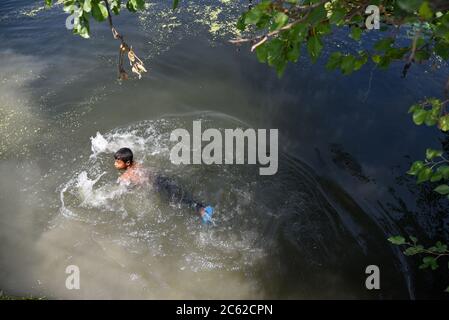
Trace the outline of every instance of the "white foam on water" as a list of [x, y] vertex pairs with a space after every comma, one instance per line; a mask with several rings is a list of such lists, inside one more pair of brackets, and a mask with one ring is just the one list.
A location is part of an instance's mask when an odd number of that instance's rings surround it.
[[[159, 125], [165, 125], [164, 119], [158, 121], [148, 121], [143, 124], [117, 129], [104, 134], [97, 132], [95, 136], [90, 137], [91, 147], [91, 154], [88, 160], [78, 172], [75, 172], [71, 179], [60, 187], [60, 213], [66, 218], [79, 220], [80, 218], [76, 212], [76, 208], [97, 209], [101, 211], [108, 211], [121, 212], [124, 217], [127, 215], [123, 202], [118, 199], [128, 191], [128, 185], [111, 181], [104, 183], [99, 183], [100, 179], [105, 176], [110, 176], [110, 173], [105, 171], [103, 157], [107, 155], [112, 162], [112, 155], [119, 149], [125, 147], [132, 149], [134, 153], [144, 157], [147, 155], [153, 156], [169, 149], [163, 146], [160, 141], [164, 141], [160, 136], [159, 129]], [[70, 194], [70, 200], [67, 200]]]
[[108, 201], [109, 201], [117, 197], [126, 192], [126, 188], [123, 185], [119, 184], [115, 186], [107, 185], [94, 189], [95, 184], [97, 183], [100, 178], [106, 174], [106, 172], [104, 172], [97, 177], [93, 179], [89, 179], [86, 172], [84, 171], [79, 174], [77, 183], [77, 187], [80, 195], [83, 202], [80, 205], [85, 206], [99, 207], [107, 205]]
[[67, 218], [73, 218], [76, 216], [73, 211], [72, 211], [66, 207], [64, 199], [65, 192], [68, 190], [71, 181], [70, 181], [65, 185], [63, 186], [60, 192], [60, 200], [61, 204], [60, 211], [61, 215]]
[[106, 172], [104, 172], [94, 179], [89, 179], [86, 171], [82, 171], [78, 176], [77, 186], [79, 191], [79, 193], [83, 201], [83, 203], [86, 202], [90, 202], [88, 201], [92, 198], [93, 192], [93, 187], [98, 181], [105, 173]]
[[148, 140], [136, 134], [137, 133], [132, 131], [127, 133], [115, 133], [108, 135], [104, 136], [99, 132], [97, 132], [95, 137], [91, 137], [91, 146], [92, 154], [90, 157], [94, 159], [100, 154], [105, 153], [114, 153], [121, 148], [126, 147], [130, 148], [135, 152], [142, 152], [146, 151]]
[[[264, 249], [257, 245], [255, 240], [241, 233], [252, 233], [253, 226], [229, 227], [231, 219], [240, 215], [240, 200], [232, 201], [223, 207], [211, 197], [217, 190], [199, 191], [205, 195], [205, 201], [210, 202], [216, 209], [216, 227], [202, 228], [200, 218], [187, 208], [167, 202], [164, 198], [145, 187], [131, 188], [118, 184], [115, 178], [118, 174], [112, 165], [113, 161], [112, 155], [119, 149], [125, 147], [132, 149], [136, 159], [151, 170], [156, 170], [174, 178], [180, 178], [181, 187], [201, 198], [196, 187], [188, 182], [204, 180], [204, 172], [197, 167], [191, 166], [178, 167], [171, 164], [168, 155], [170, 144], [169, 136], [171, 131], [180, 127], [188, 127], [199, 115], [144, 121], [106, 132], [98, 132], [90, 138], [91, 155], [87, 161], [80, 161], [80, 166], [60, 188], [61, 217], [65, 220], [84, 222], [94, 230], [97, 237], [103, 237], [109, 241], [120, 241], [121, 250], [132, 252], [162, 266], [168, 261], [180, 271], [174, 275], [182, 278], [184, 272], [189, 273], [221, 271], [232, 272], [241, 270], [265, 257]], [[238, 170], [221, 169], [217, 173], [232, 182], [224, 184], [230, 187], [220, 189], [226, 194], [231, 193], [240, 188], [234, 186], [237, 180], [246, 185], [246, 181]], [[166, 274], [164, 266], [154, 272], [163, 279], [172, 275]], [[220, 211], [227, 212], [226, 217], [220, 215]], [[108, 255], [115, 254], [107, 250]], [[209, 188], [215, 184], [209, 183]], [[250, 191], [247, 196], [253, 196]]]

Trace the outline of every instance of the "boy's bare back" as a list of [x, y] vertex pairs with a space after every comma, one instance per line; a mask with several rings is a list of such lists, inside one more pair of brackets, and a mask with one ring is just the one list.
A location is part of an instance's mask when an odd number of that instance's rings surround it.
[[137, 163], [133, 163], [131, 166], [127, 167], [126, 171], [118, 178], [118, 181], [124, 183], [128, 184], [141, 185], [149, 182], [149, 177], [148, 170], [144, 169], [141, 164]]

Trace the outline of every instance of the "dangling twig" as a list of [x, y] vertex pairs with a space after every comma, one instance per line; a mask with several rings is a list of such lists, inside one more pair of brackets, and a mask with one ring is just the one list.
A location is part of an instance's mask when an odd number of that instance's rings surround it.
[[412, 44], [411, 52], [403, 69], [402, 74], [402, 78], [405, 78], [408, 72], [408, 71], [412, 64], [415, 60], [415, 56], [417, 49], [417, 43], [420, 32], [418, 31], [417, 31], [414, 36]]
[[118, 69], [119, 79], [124, 80], [128, 80], [128, 74], [123, 66], [124, 59], [124, 55], [127, 54], [129, 62], [133, 72], [138, 75], [139, 79], [142, 77], [142, 73], [147, 72], [141, 59], [139, 59], [131, 47], [124, 41], [124, 37], [117, 31], [113, 25], [110, 7], [108, 1], [104, 0], [108, 14], [108, 19], [111, 30], [113, 37], [121, 42], [119, 49]]

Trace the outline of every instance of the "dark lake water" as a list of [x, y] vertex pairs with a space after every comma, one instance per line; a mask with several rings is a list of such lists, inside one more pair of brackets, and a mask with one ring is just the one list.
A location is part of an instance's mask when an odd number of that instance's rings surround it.
[[[169, 1], [147, 1], [147, 9], [134, 15], [124, 12], [113, 22], [150, 71], [140, 80], [134, 79], [121, 83], [116, 80], [117, 44], [106, 24], [92, 23], [89, 41], [73, 35], [65, 27], [66, 15], [60, 5], [45, 10], [42, 1], [3, 0], [0, 4], [0, 163], [0, 290], [17, 295], [42, 295], [52, 298], [144, 299], [177, 298], [322, 298], [377, 299], [442, 298], [449, 281], [447, 269], [436, 272], [418, 270], [419, 258], [408, 258], [386, 240], [390, 235], [413, 234], [429, 246], [438, 240], [449, 241], [447, 201], [432, 192], [432, 185], [417, 186], [405, 173], [413, 160], [423, 158], [427, 147], [449, 149], [449, 140], [435, 129], [415, 126], [407, 112], [410, 105], [426, 97], [441, 96], [449, 69], [445, 64], [413, 66], [405, 80], [400, 77], [403, 64], [395, 64], [386, 72], [368, 64], [360, 72], [347, 76], [325, 70], [323, 60], [312, 66], [305, 54], [279, 80], [274, 71], [259, 63], [247, 47], [236, 48], [227, 41], [237, 35], [233, 22], [249, 3], [233, 1], [184, 1], [179, 11], [172, 13]], [[206, 128], [279, 128], [279, 172], [273, 176], [259, 176], [256, 166], [175, 166], [169, 161], [170, 133], [175, 127], [190, 128], [193, 120], [202, 120]], [[216, 206], [216, 227], [204, 228], [189, 210], [166, 202], [148, 189], [122, 193], [115, 182], [118, 175], [111, 160], [114, 149], [124, 145], [134, 148], [137, 158], [146, 165], [176, 177], [189, 190]], [[74, 264], [81, 270], [81, 290], [65, 289], [65, 267]], [[381, 290], [365, 289], [365, 267], [377, 264], [381, 273]], [[350, 50], [353, 45], [343, 33], [330, 40], [325, 55], [334, 49]], [[368, 47], [378, 35], [372, 33], [361, 42]]]

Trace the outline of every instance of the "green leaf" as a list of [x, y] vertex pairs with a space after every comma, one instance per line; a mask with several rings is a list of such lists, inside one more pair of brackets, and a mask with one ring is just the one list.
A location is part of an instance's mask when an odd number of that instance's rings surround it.
[[423, 252], [424, 251], [424, 247], [421, 245], [417, 245], [419, 246], [414, 246], [407, 248], [404, 252], [404, 254], [408, 256], [412, 256]]
[[348, 55], [343, 57], [341, 62], [341, 66], [340, 66], [343, 73], [343, 74], [347, 75], [353, 72], [355, 68], [355, 57], [351, 56], [352, 55]]
[[265, 63], [267, 62], [268, 52], [268, 47], [266, 43], [264, 43], [256, 48], [256, 56], [261, 63]]
[[438, 241], [435, 246], [436, 248], [435, 252], [436, 251], [438, 253], [445, 253], [447, 250], [447, 245], [443, 244], [441, 241]]
[[352, 27], [351, 30], [351, 38], [357, 41], [359, 41], [361, 37], [362, 31], [362, 29], [358, 27]]
[[236, 26], [238, 30], [243, 31], [245, 30], [246, 26], [245, 20], [246, 14], [247, 13], [245, 13], [241, 15], [237, 22]]
[[71, 14], [74, 13], [75, 9], [77, 9], [77, 5], [76, 7], [73, 3], [64, 3], [64, 7], [63, 8], [64, 12]]
[[436, 258], [429, 256], [427, 256], [423, 258], [423, 264], [418, 268], [423, 269], [425, 269], [429, 267], [433, 270], [435, 270], [438, 268], [438, 264]]
[[291, 41], [305, 41], [306, 38], [308, 34], [308, 26], [305, 24], [298, 24], [292, 28], [289, 33], [289, 37], [293, 40]]
[[254, 8], [247, 12], [246, 11], [244, 23], [247, 25], [256, 24], [261, 18], [264, 14], [264, 12], [260, 9], [258, 7], [254, 7]]
[[449, 131], [449, 115], [445, 115], [441, 117], [440, 118], [438, 124], [440, 129], [443, 131]]
[[429, 180], [432, 174], [433, 173], [431, 168], [427, 167], [425, 167], [425, 168], [419, 171], [418, 176], [417, 183], [419, 184], [421, 183]]
[[121, 6], [121, 2], [124, 0], [110, 0], [112, 1], [107, 0], [110, 2], [110, 6], [111, 8], [113, 7], [117, 7]]
[[179, 0], [173, 0], [172, 10], [174, 10], [178, 7], [179, 3]]
[[[447, 25], [447, 21], [446, 23], [443, 23], [436, 25], [436, 27], [434, 31], [435, 36], [440, 37], [446, 41], [447, 42], [449, 42], [449, 38], [447, 32], [448, 34], [449, 26]], [[445, 17], [444, 15], [443, 17]], [[442, 18], [441, 20], [443, 20]]]
[[284, 73], [286, 68], [287, 62], [286, 60], [279, 60], [279, 61], [275, 66], [278, 78], [281, 78]]
[[83, 9], [84, 11], [89, 13], [89, 11], [90, 13], [92, 8], [91, 1], [92, 0], [84, 0], [83, 7]]
[[263, 14], [257, 23], [255, 24], [258, 29], [263, 29], [267, 27], [270, 24], [271, 20], [271, 16], [267, 15], [268, 14]]
[[391, 47], [391, 48], [386, 49], [386, 54], [389, 58], [398, 60], [403, 58], [405, 54], [409, 51], [409, 48], [395, 48]]
[[413, 113], [423, 108], [422, 107], [422, 106], [418, 104], [415, 104], [413, 105], [409, 108], [408, 113]]
[[360, 59], [356, 59], [354, 63], [354, 70], [356, 70], [356, 71], [360, 69], [364, 64], [366, 64], [368, 57], [366, 55], [362, 55]]
[[381, 61], [382, 57], [379, 55], [373, 55], [372, 58], [373, 62], [377, 64], [379, 64]]
[[[418, 37], [416, 44], [417, 47], [420, 47], [425, 45], [426, 44], [426, 40], [422, 37]], [[426, 26], [425, 24], [421, 27], [425, 30], [426, 30]], [[406, 47], [407, 51], [411, 49]]]
[[374, 48], [378, 51], [385, 51], [392, 47], [393, 42], [394, 44], [394, 39], [391, 37], [387, 37], [387, 38], [380, 40], [375, 43]]
[[431, 149], [432, 148], [428, 148], [427, 150], [426, 148], [426, 157], [428, 160], [432, 160], [433, 158], [442, 156], [443, 152], [443, 151]]
[[346, 10], [342, 8], [336, 8], [335, 10], [334, 8], [330, 18], [329, 21], [332, 24], [338, 24], [342, 23], [342, 21], [346, 14]]
[[416, 237], [412, 236], [409, 237], [411, 241], [415, 244], [419, 241], [418, 240]]
[[449, 186], [447, 184], [444, 184], [440, 185], [433, 190], [442, 195], [446, 195], [449, 194]]
[[417, 50], [414, 57], [417, 62], [420, 62], [428, 60], [430, 57], [431, 52], [424, 50]]
[[433, 173], [430, 179], [431, 182], [436, 182], [440, 181], [443, 177], [443, 175], [437, 172], [436, 172], [434, 173]]
[[324, 6], [324, 4], [321, 5], [311, 11], [308, 16], [307, 21], [313, 26], [317, 25], [320, 22], [326, 19], [327, 17], [327, 12]]
[[282, 52], [284, 48], [284, 43], [281, 39], [277, 38], [274, 39], [267, 43], [267, 61], [269, 65], [270, 66], [274, 66], [277, 64], [279, 64], [279, 60], [282, 60]]
[[116, 15], [119, 15], [120, 11], [120, 7], [119, 6], [115, 6], [111, 8], [112, 12]]
[[442, 104], [440, 100], [435, 98], [431, 98], [426, 101], [432, 105], [432, 109], [434, 109], [438, 111], [439, 112], [441, 110]]
[[133, 0], [135, 1], [135, 5], [136, 9], [141, 10], [143, 10], [145, 7], [145, 0]]
[[272, 0], [263, 0], [259, 2], [255, 7], [256, 8], [260, 9], [258, 10], [267, 11], [272, 5]]
[[427, 111], [423, 109], [420, 109], [415, 112], [414, 112], [413, 116], [413, 120], [416, 125], [421, 125], [425, 120], [427, 116]]
[[439, 167], [438, 168], [436, 171], [438, 173], [442, 175], [444, 179], [449, 179], [449, 166], [445, 165]]
[[287, 62], [287, 56], [286, 58], [287, 50], [287, 42], [279, 38], [275, 38], [267, 43], [265, 43], [267, 47], [266, 48], [267, 52], [266, 59], [268, 65], [274, 67], [276, 70], [278, 77], [281, 77], [286, 68]]
[[445, 292], [449, 293], [449, 285], [445, 290]]
[[317, 62], [316, 61], [320, 55], [323, 48], [323, 46], [318, 36], [310, 36], [307, 42], [307, 47], [309, 54], [312, 59], [313, 62]]
[[78, 23], [75, 23], [75, 26], [73, 30], [73, 33], [77, 34], [84, 38], [88, 38], [90, 37], [89, 34], [90, 33], [89, 22], [85, 16], [81, 16], [79, 19]]
[[436, 99], [432, 99], [428, 101], [432, 106], [432, 109], [428, 111], [426, 117], [425, 121], [426, 125], [431, 126], [432, 126], [438, 123], [439, 119], [439, 114], [440, 116], [442, 106], [440, 101]]
[[449, 59], [449, 43], [448, 43], [440, 41], [436, 43], [435, 48], [435, 53], [441, 57], [442, 59], [447, 60]]
[[48, 6], [51, 6], [52, 4], [52, 0], [45, 0], [45, 4]]
[[359, 24], [359, 25], [363, 23], [364, 23], [365, 19], [360, 15], [356, 15], [352, 17], [350, 21], [351, 24]]
[[328, 22], [323, 22], [315, 27], [315, 32], [321, 36], [329, 34], [332, 31], [331, 26]]
[[419, 14], [421, 18], [425, 20], [429, 20], [432, 19], [433, 15], [433, 14], [428, 2], [426, 1], [422, 3], [419, 9]]
[[387, 69], [389, 66], [391, 62], [391, 58], [387, 56], [383, 56], [379, 64], [378, 64], [381, 69]]
[[77, 33], [78, 34], [82, 37], [86, 39], [88, 39], [90, 37], [88, 31], [89, 30], [85, 27], [81, 27]]
[[421, 161], [415, 161], [412, 165], [410, 169], [407, 173], [411, 175], [417, 175], [424, 167], [424, 163]]
[[333, 52], [329, 58], [327, 63], [326, 66], [329, 70], [333, 70], [340, 66], [341, 62], [342, 54], [339, 52]]
[[273, 21], [272, 30], [277, 30], [281, 28], [287, 24], [289, 18], [288, 17], [285, 13], [281, 12], [278, 12], [274, 17]]
[[394, 236], [387, 239], [387, 240], [393, 244], [398, 245], [402, 245], [406, 243], [405, 238], [401, 236]]
[[104, 4], [102, 3], [94, 3], [96, 2], [92, 3], [92, 10], [91, 12], [94, 19], [100, 22], [105, 20], [108, 16], [108, 12]]
[[292, 62], [297, 62], [298, 59], [300, 54], [301, 43], [297, 42], [298, 43], [291, 43], [289, 47], [289, 49], [287, 53], [287, 59]]
[[417, 11], [420, 7], [421, 3], [422, 5], [423, 0], [397, 0], [397, 3], [400, 8], [406, 11], [411, 12]]
[[430, 178], [433, 174], [433, 172], [431, 168], [429, 167], [425, 167], [419, 171], [417, 175], [417, 184], [423, 183], [424, 182], [430, 180]]
[[126, 4], [126, 8], [131, 12], [136, 12], [137, 10], [137, 4], [136, 0], [128, 0]]

